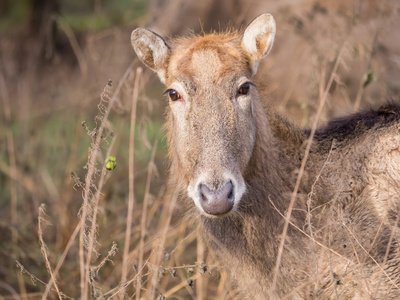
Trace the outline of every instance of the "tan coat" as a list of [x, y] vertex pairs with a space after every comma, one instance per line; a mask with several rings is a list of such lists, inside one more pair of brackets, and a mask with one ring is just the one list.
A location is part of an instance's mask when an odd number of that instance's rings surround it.
[[275, 35], [275, 22], [271, 15], [265, 14], [255, 19], [243, 32], [227, 32], [176, 39], [168, 43], [156, 34], [145, 29], [135, 29], [132, 34], [132, 44], [139, 58], [150, 68], [155, 70], [168, 89], [169, 100], [167, 128], [171, 163], [170, 174], [170, 185], [189, 206], [196, 207], [201, 220], [200, 226], [206, 240], [230, 275], [234, 285], [246, 299], [275, 299], [284, 297], [290, 299], [400, 299], [399, 235], [398, 231], [400, 168], [400, 106], [389, 104], [375, 111], [360, 113], [334, 121], [316, 132], [294, 207], [284, 245], [276, 286], [271, 289], [284, 219], [303, 156], [309, 132], [297, 129], [264, 105], [259, 97], [254, 76], [259, 62], [271, 49]]

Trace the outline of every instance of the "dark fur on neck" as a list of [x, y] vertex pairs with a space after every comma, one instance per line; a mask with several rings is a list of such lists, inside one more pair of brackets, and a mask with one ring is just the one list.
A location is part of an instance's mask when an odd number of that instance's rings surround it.
[[[375, 110], [372, 109], [367, 111], [358, 112], [348, 116], [338, 118], [331, 121], [324, 127], [316, 131], [315, 138], [318, 141], [335, 139], [339, 141], [357, 136], [363, 134], [372, 128], [379, 128], [391, 125], [392, 123], [400, 120], [400, 105], [395, 103], [388, 103]], [[310, 131], [309, 130], [305, 132], [309, 135]]]

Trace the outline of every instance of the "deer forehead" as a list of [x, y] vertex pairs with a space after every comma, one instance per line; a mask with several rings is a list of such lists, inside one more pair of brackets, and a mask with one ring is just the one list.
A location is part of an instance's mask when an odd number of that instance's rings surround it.
[[169, 73], [169, 81], [171, 82], [180, 77], [188, 78], [195, 84], [199, 86], [213, 84], [219, 84], [227, 75], [244, 74], [250, 73], [251, 70], [246, 57], [242, 52], [238, 43], [233, 41], [223, 42], [211, 41], [208, 36], [197, 39], [190, 44], [179, 47], [175, 50], [170, 60]]
[[209, 84], [216, 81], [220, 81], [220, 76], [222, 67], [222, 63], [220, 58], [215, 51], [211, 50], [206, 50], [202, 51], [198, 51], [193, 53], [191, 62], [190, 63], [190, 69], [193, 73], [197, 80], [202, 83]]

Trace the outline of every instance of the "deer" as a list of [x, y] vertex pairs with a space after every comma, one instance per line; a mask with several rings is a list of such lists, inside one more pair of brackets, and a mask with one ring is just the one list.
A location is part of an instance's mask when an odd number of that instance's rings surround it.
[[[136, 28], [131, 35], [131, 43], [138, 57], [147, 67], [156, 72], [161, 82], [167, 86], [165, 93], [168, 97], [166, 129], [170, 164], [169, 185], [190, 210], [196, 212], [201, 233], [220, 265], [227, 270], [232, 288], [237, 291], [240, 299], [400, 299], [399, 205], [400, 201], [400, 105], [388, 102], [377, 109], [370, 109], [332, 120], [313, 132], [297, 128], [274, 110], [264, 99], [258, 87], [262, 79], [255, 76], [260, 62], [270, 51], [275, 40], [276, 22], [271, 14], [261, 14], [243, 30], [231, 30], [164, 40], [160, 35], [143, 28]], [[311, 138], [309, 152], [290, 216], [288, 210], [304, 156], [307, 142]]]

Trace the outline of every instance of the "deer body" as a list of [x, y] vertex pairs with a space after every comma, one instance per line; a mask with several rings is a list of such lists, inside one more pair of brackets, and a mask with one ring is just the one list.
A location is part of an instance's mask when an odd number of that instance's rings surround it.
[[263, 105], [259, 97], [254, 79], [259, 61], [270, 52], [275, 34], [275, 22], [271, 15], [264, 14], [254, 20], [243, 33], [234, 32], [196, 36], [174, 40], [167, 44], [159, 35], [144, 29], [136, 29], [132, 34], [132, 44], [140, 59], [157, 73], [168, 89], [169, 99], [167, 128], [168, 132], [169, 154], [171, 160], [170, 183], [184, 201], [199, 211], [202, 234], [224, 267], [228, 269], [233, 283], [244, 299], [276, 299], [284, 297], [288, 299], [365, 299], [370, 297], [392, 299], [400, 297], [400, 273], [397, 225], [400, 173], [400, 106], [388, 105], [377, 111], [362, 113], [332, 122], [325, 128], [317, 130], [299, 189], [284, 246], [276, 284], [272, 286], [275, 266], [286, 213], [295, 184], [309, 134], [294, 127]]

